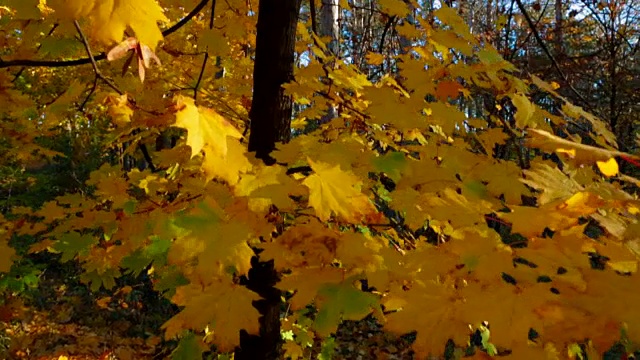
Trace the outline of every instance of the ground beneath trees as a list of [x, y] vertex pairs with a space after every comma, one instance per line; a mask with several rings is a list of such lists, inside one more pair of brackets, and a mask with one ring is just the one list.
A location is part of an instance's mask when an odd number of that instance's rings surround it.
[[[18, 298], [8, 298], [0, 308], [0, 359], [73, 360], [123, 360], [166, 359], [176, 346], [175, 342], [163, 342], [158, 330], [161, 324], [172, 315], [175, 310], [159, 302], [149, 301], [150, 293], [144, 293], [141, 286], [125, 286], [111, 296], [94, 296], [83, 286], [76, 284], [72, 286], [66, 285], [59, 279], [42, 279], [40, 288], [26, 302]], [[409, 341], [385, 332], [372, 320], [349, 321], [339, 328], [333, 348], [334, 359], [387, 359], [391, 360], [412, 359]], [[318, 342], [312, 349], [312, 360], [322, 349], [322, 345]]]

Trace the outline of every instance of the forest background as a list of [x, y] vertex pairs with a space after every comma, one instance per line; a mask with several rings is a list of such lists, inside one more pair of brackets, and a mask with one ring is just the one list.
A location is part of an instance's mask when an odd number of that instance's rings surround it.
[[234, 0], [0, 0], [0, 207], [0, 328], [0, 354], [8, 358], [239, 358], [423, 358], [502, 357], [548, 359], [567, 358], [628, 358], [637, 352], [640, 339], [640, 297], [637, 266], [640, 251], [639, 190], [640, 3], [636, 1], [521, 1], [286, 0], [257, 2]]

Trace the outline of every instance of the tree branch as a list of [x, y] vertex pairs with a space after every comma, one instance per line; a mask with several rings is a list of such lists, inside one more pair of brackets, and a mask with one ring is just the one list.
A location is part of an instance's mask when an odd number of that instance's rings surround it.
[[[48, 67], [52, 68], [61, 67], [77, 66], [91, 63], [93, 61], [97, 62], [106, 59], [106, 53], [103, 52], [91, 58], [89, 57], [71, 60], [43, 60], [21, 59], [6, 61], [0, 61], [0, 68], [4, 68], [17, 66], [34, 67]], [[202, 0], [193, 10], [177, 23], [162, 32], [163, 38], [173, 33], [183, 26], [202, 10], [209, 0]]]
[[[193, 89], [194, 93], [193, 97], [195, 101], [197, 99], [198, 91], [200, 85], [203, 78], [207, 62], [209, 57], [208, 48], [205, 53], [203, 61], [199, 75], [196, 84]], [[212, 1], [209, 23], [209, 29], [212, 30], [214, 26], [215, 12], [216, 0]]]
[[585, 106], [590, 108], [590, 104], [588, 100], [579, 92], [573, 86], [568, 80], [567, 76], [563, 72], [558, 63], [547, 47], [537, 30], [530, 16], [524, 7], [521, 0], [515, 0], [518, 6], [529, 26], [535, 38], [539, 45], [542, 49], [545, 54], [550, 60], [554, 68], [562, 79], [576, 96], [583, 102]]
[[125, 93], [117, 87], [112, 81], [102, 75], [92, 54], [88, 41], [81, 28], [77, 20], [74, 20], [74, 25], [79, 35], [91, 62], [96, 77], [100, 79], [106, 83], [110, 87], [120, 95]]

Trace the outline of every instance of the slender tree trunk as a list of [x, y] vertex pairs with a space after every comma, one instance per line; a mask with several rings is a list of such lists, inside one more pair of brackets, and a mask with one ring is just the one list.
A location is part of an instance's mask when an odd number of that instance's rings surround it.
[[268, 1], [262, 0], [259, 4], [257, 27], [256, 50], [253, 79], [254, 81], [252, 106], [250, 112], [250, 124], [249, 151], [255, 151], [258, 158], [266, 160], [270, 159], [269, 153], [274, 150], [276, 142], [288, 142], [290, 138], [290, 127], [292, 111], [292, 101], [290, 97], [285, 95], [282, 85], [293, 80], [294, 51], [297, 22], [301, 4], [301, 0], [274, 0]]
[[[292, 99], [284, 94], [283, 84], [293, 80], [293, 74], [296, 28], [301, 4], [301, 0], [260, 0], [258, 13], [252, 106], [250, 112], [250, 121], [249, 151], [255, 151], [257, 157], [269, 164], [276, 162], [269, 154], [275, 147], [276, 142], [286, 142], [290, 139], [292, 108]], [[279, 358], [281, 341], [280, 322], [281, 292], [273, 286], [280, 280], [272, 262], [261, 262], [254, 256], [248, 278], [240, 282], [263, 298], [253, 305], [261, 313], [259, 337], [241, 332], [239, 348], [235, 352], [235, 360], [274, 360]]]
[[339, 24], [338, 20], [339, 12], [339, 0], [322, 0], [322, 4], [320, 12], [320, 27], [319, 31], [321, 36], [329, 36], [331, 39], [328, 45], [329, 50], [335, 55], [339, 55]]
[[[329, 37], [328, 49], [337, 57], [339, 56], [339, 49], [340, 45], [339, 40], [339, 0], [322, 0], [322, 5], [320, 11], [320, 20], [319, 35], [323, 37]], [[329, 104], [326, 115], [321, 116], [320, 123], [324, 124], [329, 122], [338, 116], [338, 112], [336, 106], [332, 104]]]
[[555, 20], [556, 20], [554, 32], [555, 32], [555, 56], [556, 60], [561, 61], [564, 54], [564, 35], [563, 28], [564, 24], [563, 9], [562, 0], [556, 0], [555, 5]]

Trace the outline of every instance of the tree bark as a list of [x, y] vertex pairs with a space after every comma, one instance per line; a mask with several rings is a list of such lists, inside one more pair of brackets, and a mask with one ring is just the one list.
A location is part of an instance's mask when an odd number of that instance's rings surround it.
[[292, 101], [290, 97], [285, 95], [282, 85], [293, 79], [293, 72], [296, 28], [301, 4], [301, 0], [273, 0], [269, 1], [261, 0], [259, 4], [257, 27], [256, 50], [253, 79], [254, 80], [252, 106], [250, 112], [250, 123], [249, 151], [255, 151], [257, 157], [266, 161], [272, 161], [269, 154], [275, 147], [276, 142], [289, 142], [291, 129]]
[[564, 55], [564, 29], [563, 31], [564, 24], [563, 7], [562, 0], [556, 0], [555, 5], [555, 20], [556, 20], [554, 32], [555, 34], [555, 45], [556, 59], [560, 61]]
[[[330, 41], [327, 45], [328, 49], [338, 58], [340, 54], [339, 52], [340, 48], [339, 37], [340, 36], [339, 29], [339, 0], [322, 0], [322, 4], [320, 12], [320, 22], [319, 35], [323, 37], [329, 37]], [[321, 124], [325, 124], [338, 117], [338, 112], [336, 106], [333, 104], [328, 104], [327, 113], [321, 117], [320, 122]]]
[[254, 307], [258, 310], [261, 315], [260, 320], [260, 331], [258, 336], [248, 334], [243, 330], [240, 335], [240, 345], [236, 350], [234, 354], [234, 360], [276, 360], [280, 358], [281, 340], [280, 330], [281, 328], [280, 316], [281, 296], [281, 291], [274, 287], [279, 280], [279, 273], [275, 270], [273, 260], [266, 262], [261, 262], [254, 256], [251, 261], [252, 268], [250, 270], [247, 278], [242, 279], [241, 284], [260, 295], [262, 299], [255, 302]]
[[[275, 147], [276, 142], [288, 142], [291, 134], [292, 99], [285, 95], [282, 85], [293, 80], [293, 74], [296, 28], [302, 0], [261, 0], [258, 9], [256, 48], [253, 79], [253, 96], [250, 117], [249, 151], [255, 151], [258, 158], [271, 165], [276, 162], [269, 154]], [[281, 291], [273, 286], [279, 281], [278, 273], [275, 269], [273, 262], [261, 262], [254, 256], [249, 274], [241, 283], [263, 297], [253, 305], [261, 314], [259, 336], [251, 335], [241, 331], [240, 338], [240, 345], [235, 352], [235, 360], [274, 360], [279, 358], [281, 341], [280, 322]]]

